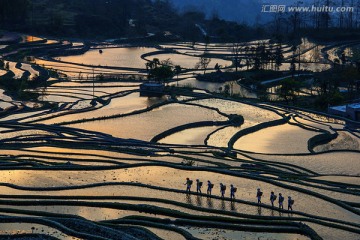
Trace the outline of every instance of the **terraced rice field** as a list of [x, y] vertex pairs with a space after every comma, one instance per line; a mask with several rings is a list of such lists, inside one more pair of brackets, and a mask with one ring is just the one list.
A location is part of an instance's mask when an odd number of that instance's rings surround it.
[[[326, 128], [327, 123], [314, 120], [299, 113], [306, 125], [299, 121], [291, 120], [286, 124], [262, 129], [244, 135], [237, 140], [232, 148], [227, 148], [231, 139], [238, 133], [265, 123], [282, 119], [287, 116], [276, 109], [210, 97], [205, 94], [190, 101], [173, 102], [172, 98], [154, 102], [138, 98], [135, 92], [120, 95], [122, 87], [115, 87], [119, 92], [111, 98], [104, 88], [99, 95], [110, 99], [110, 103], [103, 106], [80, 106], [81, 100], [60, 110], [48, 112], [36, 111], [9, 116], [1, 120], [1, 160], [2, 164], [1, 197], [4, 223], [21, 222], [21, 227], [13, 224], [3, 234], [19, 231], [24, 234], [52, 234], [55, 238], [68, 239], [73, 236], [80, 238], [115, 238], [126, 233], [129, 237], [141, 238], [174, 237], [178, 239], [193, 238], [207, 239], [218, 238], [231, 239], [260, 237], [265, 239], [278, 238], [282, 239], [337, 238], [356, 239], [359, 219], [357, 204], [360, 200], [357, 193], [359, 173], [354, 166], [359, 166], [358, 153], [353, 150], [313, 154], [306, 143]], [[157, 143], [149, 141], [160, 133], [181, 125], [202, 121], [225, 122], [230, 114], [242, 115], [245, 120], [241, 127], [233, 127], [230, 122], [218, 127], [187, 128], [168, 135]], [[183, 189], [186, 177], [203, 181], [211, 180], [215, 185], [212, 196], [193, 193], [187, 195]], [[270, 191], [292, 196], [296, 201], [293, 212], [272, 208], [268, 199]], [[238, 189], [235, 200], [219, 198], [218, 185], [221, 182], [228, 186], [233, 183]], [[259, 205], [254, 201], [257, 187], [264, 190], [263, 204]], [[66, 89], [67, 92], [79, 97], [88, 89], [79, 87]], [[352, 179], [350, 188], [343, 188], [344, 183], [337, 176]], [[47, 94], [57, 94], [60, 89], [54, 88]], [[339, 158], [350, 163], [337, 163]], [[299, 221], [308, 226], [299, 225]], [[346, 133], [341, 132], [339, 138]]]
[[112, 66], [123, 67], [144, 68], [146, 62], [141, 59], [141, 55], [149, 52], [156, 51], [156, 48], [137, 48], [114, 48], [102, 49], [103, 53], [99, 53], [99, 49], [92, 49], [81, 55], [73, 56], [59, 56], [60, 60], [65, 62], [74, 63], [84, 64], [98, 66]]
[[[139, 98], [138, 83], [122, 81], [94, 82], [61, 80], [44, 89], [44, 101], [52, 104], [52, 108], [41, 107], [25, 108], [23, 103], [7, 98], [0, 104], [20, 105], [16, 109], [2, 113], [0, 120], [0, 220], [0, 238], [21, 239], [284, 239], [360, 239], [360, 178], [359, 135], [357, 131], [346, 128], [343, 122], [329, 119], [321, 115], [274, 106], [224, 98], [216, 94], [199, 90], [180, 91], [175, 95], [156, 99]], [[271, 191], [296, 200], [292, 211], [287, 210], [287, 199], [283, 210], [278, 208], [278, 201], [273, 208], [269, 199]], [[256, 192], [259, 187], [263, 191], [262, 204], [257, 203]], [[185, 191], [186, 177], [194, 181], [190, 192]], [[231, 199], [229, 190], [232, 183], [237, 189], [235, 199]], [[196, 192], [195, 179], [199, 179], [203, 184], [201, 193]], [[208, 179], [215, 185], [211, 195], [206, 192]], [[220, 182], [227, 186], [224, 198], [220, 197]], [[318, 142], [319, 136], [329, 141]]]

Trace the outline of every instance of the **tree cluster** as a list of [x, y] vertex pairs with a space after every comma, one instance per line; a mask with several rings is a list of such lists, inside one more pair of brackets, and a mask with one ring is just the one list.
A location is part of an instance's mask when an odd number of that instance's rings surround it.
[[149, 61], [145, 64], [148, 72], [148, 79], [157, 81], [158, 82], [165, 82], [172, 78], [175, 74], [177, 75], [181, 72], [181, 67], [179, 66], [174, 66], [170, 59], [165, 60], [161, 61], [157, 58], [152, 59], [154, 60]]
[[280, 41], [291, 39], [301, 36], [308, 36], [322, 40], [343, 40], [358, 39], [360, 35], [360, 14], [359, 10], [360, 6], [360, 0], [315, 0], [311, 1], [297, 1], [291, 5], [287, 5], [287, 7], [299, 8], [315, 7], [315, 11], [290, 11], [274, 13], [272, 21], [269, 28], [274, 38], [278, 39]]
[[[283, 51], [280, 45], [276, 46], [272, 44], [260, 43], [260, 42], [255, 46], [244, 46], [239, 48], [238, 46], [234, 46], [233, 49], [234, 58], [233, 62], [235, 63], [236, 70], [243, 60], [243, 65], [246, 66], [247, 70], [251, 68], [255, 70], [269, 69], [278, 71], [284, 60]], [[241, 57], [240, 53], [244, 53]]]
[[[255, 30], [243, 24], [221, 20], [215, 17], [207, 20], [205, 14], [193, 10], [181, 13], [175, 10], [169, 0], [134, 0], [130, 1], [120, 0], [12, 0], [2, 0], [0, 3], [0, 28], [15, 31], [13, 30], [37, 34], [59, 36], [64, 37], [109, 38], [121, 38], [128, 37], [134, 39], [134, 38], [145, 37], [150, 33], [161, 36], [165, 33], [170, 33], [174, 36], [180, 36], [183, 40], [194, 41], [204, 41], [205, 38], [210, 36], [217, 41], [225, 41], [238, 36], [243, 36], [244, 39], [259, 37]], [[207, 30], [206, 35], [196, 26], [200, 26]]]

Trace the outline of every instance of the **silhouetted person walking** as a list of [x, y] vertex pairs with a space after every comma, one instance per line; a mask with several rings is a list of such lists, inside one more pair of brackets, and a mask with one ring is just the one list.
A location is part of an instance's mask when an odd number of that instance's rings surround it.
[[231, 199], [235, 199], [235, 193], [237, 190], [238, 189], [234, 187], [232, 183], [230, 186], [231, 187], [230, 190], [230, 197]]
[[279, 209], [283, 209], [283, 206], [284, 198], [280, 192], [279, 195], [279, 201], [278, 199], [279, 205]]
[[220, 184], [220, 190], [221, 196], [223, 199], [225, 194], [226, 188], [226, 186], [221, 183]]
[[193, 181], [188, 178], [186, 178], [186, 183], [184, 184], [188, 187], [186, 187], [186, 192], [190, 193], [191, 189], [191, 188]]
[[256, 195], [258, 202], [258, 204], [261, 204], [261, 199], [263, 194], [260, 189], [259, 187], [257, 190], [257, 195]]
[[294, 203], [294, 201], [289, 195], [288, 200], [288, 210], [294, 211], [293, 210], [293, 208], [292, 207]]
[[197, 193], [202, 193], [201, 190], [202, 185], [203, 183], [198, 180], [200, 179], [196, 179], [197, 187]]
[[211, 195], [212, 191], [212, 189], [214, 186], [215, 185], [211, 183], [209, 179], [207, 182], [207, 187], [208, 185], [207, 190], [207, 194], [210, 195]]
[[270, 197], [270, 199], [272, 207], [274, 207], [274, 201], [275, 201], [277, 197], [272, 190]]

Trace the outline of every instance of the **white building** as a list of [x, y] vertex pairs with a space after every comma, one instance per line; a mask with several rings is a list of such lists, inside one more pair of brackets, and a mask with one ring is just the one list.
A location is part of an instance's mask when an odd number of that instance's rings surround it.
[[332, 114], [348, 118], [356, 121], [360, 121], [360, 103], [355, 103], [351, 104], [338, 106], [329, 107], [328, 110], [329, 113]]

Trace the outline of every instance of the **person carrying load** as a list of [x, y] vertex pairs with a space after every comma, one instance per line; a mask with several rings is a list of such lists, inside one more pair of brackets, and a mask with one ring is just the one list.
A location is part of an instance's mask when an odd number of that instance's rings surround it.
[[201, 192], [201, 188], [203, 184], [204, 183], [199, 181], [201, 180], [197, 179], [196, 178], [197, 188], [197, 193], [201, 193], [199, 194], [203, 193]]
[[220, 184], [220, 190], [221, 196], [223, 199], [225, 194], [226, 188], [226, 186], [221, 183]]
[[184, 185], [188, 186], [186, 188], [186, 192], [188, 192], [188, 194], [191, 190], [191, 188], [193, 181], [188, 178], [186, 178], [186, 183]]
[[279, 205], [279, 209], [283, 209], [283, 206], [284, 198], [280, 192], [279, 195], [279, 201], [278, 199]]

